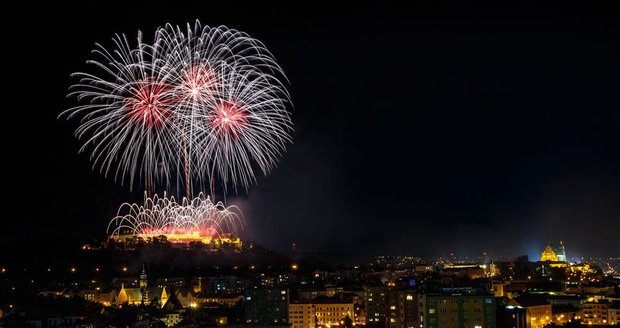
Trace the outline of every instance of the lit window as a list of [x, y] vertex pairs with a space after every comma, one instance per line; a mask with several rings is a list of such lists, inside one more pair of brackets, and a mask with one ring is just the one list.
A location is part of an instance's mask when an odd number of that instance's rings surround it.
[[433, 308], [429, 309], [429, 314], [433, 314], [437, 311]]
[[390, 307], [391, 310], [395, 310], [396, 308], [397, 307], [393, 305], [391, 306]]
[[413, 295], [408, 295], [407, 294], [406, 299], [409, 301], [413, 300]]

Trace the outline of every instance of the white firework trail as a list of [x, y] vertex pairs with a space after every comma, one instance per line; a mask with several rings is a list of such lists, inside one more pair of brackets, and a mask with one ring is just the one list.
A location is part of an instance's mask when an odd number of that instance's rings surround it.
[[283, 82], [287, 82], [284, 73], [264, 44], [244, 33], [224, 26], [215, 27], [203, 26], [198, 22], [183, 29], [169, 24], [156, 30], [152, 45], [145, 43], [140, 32], [133, 48], [123, 34], [114, 38], [114, 47], [110, 51], [99, 44], [93, 52], [97, 59], [86, 62], [97, 67], [98, 73], [74, 73], [80, 81], [70, 88], [69, 96], [76, 97], [82, 104], [64, 111], [60, 117], [81, 117], [80, 124], [76, 130], [76, 136], [84, 142], [81, 151], [90, 151], [92, 164], [107, 176], [112, 175], [123, 183], [129, 178], [128, 184], [132, 187], [140, 181], [149, 189], [154, 185], [168, 186], [172, 181], [185, 185], [187, 197], [196, 184], [202, 189], [204, 182], [219, 182], [226, 191], [229, 185], [246, 189], [256, 181], [256, 172], [266, 174], [275, 166], [291, 139], [292, 123], [287, 108], [290, 104], [290, 97]]

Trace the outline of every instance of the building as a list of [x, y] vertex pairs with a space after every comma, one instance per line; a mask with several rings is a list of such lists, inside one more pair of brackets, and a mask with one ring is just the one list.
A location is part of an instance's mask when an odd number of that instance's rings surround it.
[[424, 328], [496, 328], [496, 316], [495, 299], [492, 294], [455, 294], [421, 294], [419, 299], [420, 319], [420, 325]]
[[314, 304], [310, 301], [303, 301], [293, 302], [289, 304], [288, 312], [289, 314], [289, 323], [291, 324], [291, 328], [314, 328], [316, 325], [316, 320]]
[[168, 294], [165, 287], [127, 288], [123, 285], [115, 298], [114, 305], [121, 305], [125, 304], [134, 305], [139, 305], [143, 304], [147, 305], [151, 304], [163, 307], [168, 299]]
[[566, 253], [565, 248], [562, 241], [560, 241], [559, 247], [555, 247], [552, 243], [549, 243], [541, 253], [540, 261], [543, 262], [547, 261], [554, 262], [566, 262]]
[[620, 302], [618, 299], [617, 301], [613, 301], [609, 306], [608, 311], [608, 324], [613, 325], [620, 325]]
[[495, 297], [502, 297], [506, 296], [505, 288], [506, 286], [506, 282], [502, 281], [492, 281], [492, 285], [491, 287]]
[[561, 325], [565, 325], [573, 321], [577, 316], [578, 308], [571, 304], [558, 304], [556, 305], [552, 304], [552, 313], [553, 315], [552, 320], [554, 324]]
[[122, 245], [127, 249], [135, 249], [138, 245], [155, 244], [168, 244], [172, 246], [185, 248], [196, 247], [196, 245], [201, 245], [205, 251], [216, 251], [220, 249], [227, 248], [239, 250], [243, 247], [242, 239], [231, 233], [213, 234], [212, 231], [188, 230], [178, 230], [172, 233], [161, 231], [157, 231], [153, 233], [135, 233], [135, 231], [129, 231], [117, 232], [109, 237], [106, 247], [110, 247], [110, 245]]
[[182, 319], [179, 313], [175, 312], [168, 312], [158, 318], [168, 327], [172, 327], [176, 325], [182, 321]]
[[318, 297], [312, 300], [301, 300], [289, 303], [289, 322], [292, 328], [306, 328], [323, 327], [344, 326], [346, 320], [350, 320], [350, 322], [354, 322], [355, 318], [355, 311], [352, 299], [344, 297]]
[[229, 293], [237, 290], [237, 286], [238, 280], [236, 276], [221, 276], [217, 277], [209, 277], [207, 280], [207, 291], [213, 293]]
[[520, 296], [513, 299], [508, 303], [508, 306], [525, 308], [525, 314], [526, 328], [541, 328], [552, 322], [552, 305], [546, 299], [539, 297], [534, 297], [525, 295], [527, 296]]
[[195, 298], [197, 303], [200, 305], [215, 305], [224, 307], [229, 308], [235, 307], [239, 302], [243, 302], [244, 299], [243, 296], [232, 294], [223, 295], [215, 294], [198, 294]]
[[354, 310], [354, 306], [352, 300], [343, 298], [318, 298], [313, 300], [317, 327], [322, 327], [343, 326], [346, 319], [355, 321]]
[[148, 286], [148, 278], [144, 266], [139, 278], [139, 287], [125, 287], [124, 282], [121, 282], [121, 287], [113, 301], [115, 305], [121, 305], [126, 304], [135, 305], [139, 305], [143, 304], [148, 305], [153, 304], [162, 307], [165, 305], [169, 297], [165, 286], [151, 287]]
[[246, 322], [252, 324], [266, 325], [281, 324], [287, 324], [289, 315], [288, 307], [289, 303], [289, 294], [287, 289], [279, 288], [252, 288], [245, 291], [245, 314]]
[[364, 301], [366, 309], [366, 324], [372, 326], [374, 325], [383, 327], [386, 320], [386, 309], [387, 287], [383, 286], [364, 286]]
[[581, 308], [578, 314], [582, 323], [582, 324], [595, 325], [606, 325], [610, 324], [609, 313], [609, 309], [611, 304], [607, 299], [603, 299], [596, 302], [594, 301], [581, 304]]
[[419, 315], [420, 310], [419, 307], [419, 295], [411, 290], [388, 290], [387, 302], [388, 306], [387, 313], [386, 327], [391, 328], [417, 328], [421, 324], [419, 320], [420, 316]]
[[[526, 319], [526, 309], [521, 306], [509, 305], [503, 304], [498, 304], [497, 313], [497, 327], [518, 328], [527, 328]], [[503, 299], [509, 302], [507, 298]]]

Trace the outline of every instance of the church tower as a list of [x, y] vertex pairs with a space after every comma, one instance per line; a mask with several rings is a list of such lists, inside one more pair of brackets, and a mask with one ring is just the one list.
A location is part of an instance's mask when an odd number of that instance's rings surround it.
[[557, 253], [558, 261], [560, 261], [567, 262], [565, 246], [564, 247], [563, 241], [560, 241], [559, 244], [558, 255]]
[[143, 263], [143, 268], [139, 278], [139, 286], [141, 290], [143, 290], [147, 288], [147, 275], [146, 273], [144, 264]]

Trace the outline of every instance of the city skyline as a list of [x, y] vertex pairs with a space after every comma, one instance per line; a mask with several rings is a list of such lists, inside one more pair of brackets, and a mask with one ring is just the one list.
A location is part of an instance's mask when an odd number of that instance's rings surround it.
[[[371, 5], [342, 10], [314, 7], [307, 11], [284, 7], [246, 7], [234, 4], [197, 7], [189, 18], [184, 7], [162, 11], [133, 4], [121, 11], [103, 6], [100, 10], [77, 9], [79, 14], [66, 11], [55, 17], [31, 13], [40, 24], [24, 27], [26, 35], [36, 35], [36, 43], [29, 38], [10, 40], [25, 52], [12, 54], [19, 67], [10, 67], [11, 94], [28, 100], [19, 119], [29, 121], [28, 137], [7, 136], [9, 153], [15, 156], [9, 171], [11, 200], [31, 217], [9, 220], [5, 241], [15, 241], [21, 238], [45, 239], [76, 237], [84, 239], [105, 238], [105, 228], [121, 203], [142, 200], [145, 191], [124, 186], [92, 170], [87, 154], [76, 155], [79, 145], [72, 134], [75, 124], [55, 120], [60, 112], [75, 105], [74, 100], [63, 98], [71, 81], [68, 74], [79, 69], [95, 43], [110, 44], [114, 33], [134, 34], [167, 23], [182, 24], [195, 18], [213, 27], [222, 24], [245, 31], [262, 40], [282, 66], [291, 84], [293, 142], [268, 178], [262, 178], [245, 194], [218, 195], [229, 205], [240, 205], [247, 221], [243, 236], [275, 250], [287, 251], [294, 242], [299, 251], [354, 254], [473, 255], [489, 252], [501, 255], [537, 254], [549, 242], [565, 241], [568, 256], [618, 256], [616, 232], [620, 229], [620, 135], [617, 93], [620, 69], [617, 37], [620, 27], [610, 13], [597, 9], [516, 7], [512, 8], [456, 9]], [[28, 93], [33, 78], [50, 82], [33, 97]]]

